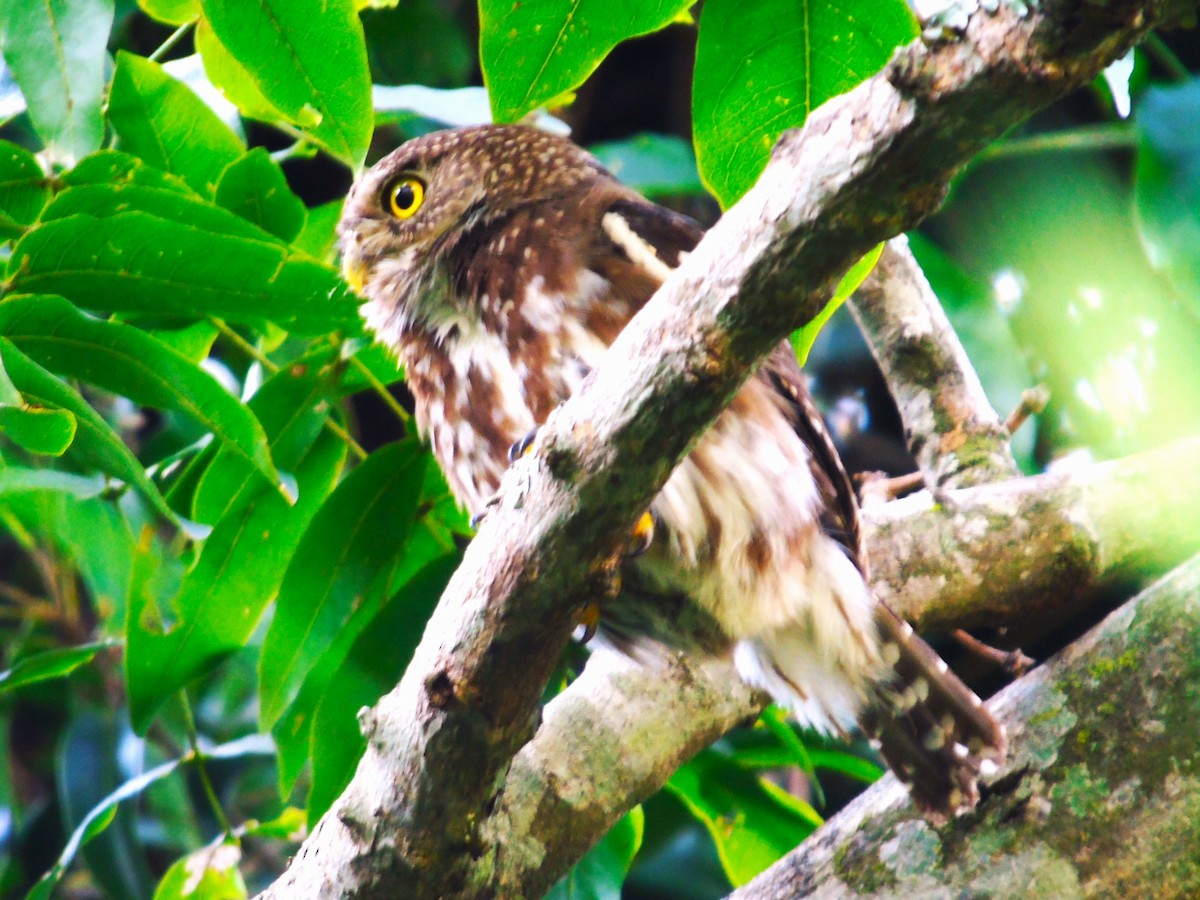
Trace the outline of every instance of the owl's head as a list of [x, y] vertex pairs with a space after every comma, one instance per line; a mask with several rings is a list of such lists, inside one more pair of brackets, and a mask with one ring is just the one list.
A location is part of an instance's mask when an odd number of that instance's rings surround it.
[[472, 127], [433, 133], [408, 142], [370, 168], [350, 190], [337, 231], [346, 281], [371, 301], [392, 306], [421, 302], [418, 295], [435, 287], [439, 264], [473, 231], [507, 217], [524, 205], [560, 197], [604, 173], [594, 158], [564, 138], [522, 125]]

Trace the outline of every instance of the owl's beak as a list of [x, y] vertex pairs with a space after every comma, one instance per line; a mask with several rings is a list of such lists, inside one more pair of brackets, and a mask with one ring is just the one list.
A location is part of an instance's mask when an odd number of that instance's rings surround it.
[[368, 266], [356, 249], [350, 248], [343, 254], [342, 269], [344, 279], [354, 292], [361, 295], [369, 272]]

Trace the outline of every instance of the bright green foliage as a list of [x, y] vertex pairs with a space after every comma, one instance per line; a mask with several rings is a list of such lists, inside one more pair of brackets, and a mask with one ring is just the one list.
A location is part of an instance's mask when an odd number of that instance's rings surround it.
[[217, 203], [285, 242], [294, 241], [304, 229], [307, 219], [307, 211], [303, 203], [289, 188], [282, 170], [270, 157], [263, 148], [256, 148], [228, 165], [221, 175], [215, 197]]
[[101, 112], [101, 100], [105, 83], [105, 44], [114, 17], [114, 0], [47, 0], [35, 3], [7, 2], [0, 4], [0, 51], [26, 99], [34, 128], [56, 161], [68, 166], [100, 146], [104, 128]]
[[210, 197], [225, 168], [245, 151], [241, 142], [191, 90], [167, 74], [153, 62], [123, 52], [118, 55], [108, 102], [108, 115], [121, 149], [138, 157], [151, 166], [178, 176], [202, 196]]
[[693, 128], [701, 174], [724, 207], [734, 203], [757, 179], [777, 138], [785, 129], [799, 126], [816, 107], [832, 97], [844, 93], [880, 69], [896, 47], [916, 37], [918, 26], [902, 0], [844, 0], [839, 3], [778, 1], [746, 3], [735, 0], [707, 0], [700, 21], [693, 95]]
[[18, 236], [35, 220], [50, 197], [50, 186], [34, 155], [24, 148], [5, 141], [0, 141], [0, 239], [10, 239]]
[[617, 44], [626, 39], [659, 30], [686, 12], [690, 0], [576, 0], [570, 4], [547, 0], [513, 3], [508, 0], [480, 0], [480, 58], [495, 121], [511, 122], [578, 87]]
[[[371, 134], [370, 82], [363, 33], [352, 0], [325, 0], [319, 4], [310, 0], [201, 0], [202, 11], [216, 38], [240, 64], [259, 93], [284, 118], [305, 130], [313, 141], [352, 168], [361, 166]], [[320, 16], [319, 28], [313, 20]]]

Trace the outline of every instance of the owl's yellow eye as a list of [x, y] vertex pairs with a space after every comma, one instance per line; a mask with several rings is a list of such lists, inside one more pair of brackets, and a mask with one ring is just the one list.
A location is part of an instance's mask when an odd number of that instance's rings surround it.
[[387, 192], [388, 205], [392, 214], [399, 219], [403, 220], [411, 217], [417, 212], [423, 203], [425, 192], [425, 185], [420, 179], [412, 175], [404, 175], [391, 184]]

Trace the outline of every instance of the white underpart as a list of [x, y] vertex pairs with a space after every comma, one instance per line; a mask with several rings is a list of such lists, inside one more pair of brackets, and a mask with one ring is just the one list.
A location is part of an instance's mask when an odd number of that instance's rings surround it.
[[[733, 659], [743, 679], [766, 690], [802, 722], [822, 730], [850, 728], [865, 698], [862, 692], [880, 665], [873, 622], [874, 602], [858, 570], [837, 543], [816, 527], [819, 497], [808, 467], [808, 450], [781, 414], [763, 423], [726, 412], [673, 473], [654, 504], [666, 533], [666, 559], [652, 554], [641, 564], [657, 581], [687, 592], [716, 618], [724, 632], [737, 639]], [[714, 558], [700, 496], [708, 499], [710, 515], [720, 523], [720, 539]], [[765, 567], [754, 565], [756, 541], [767, 546], [771, 559]], [[745, 390], [767, 390], [753, 381]], [[695, 464], [700, 455], [708, 465]]]

